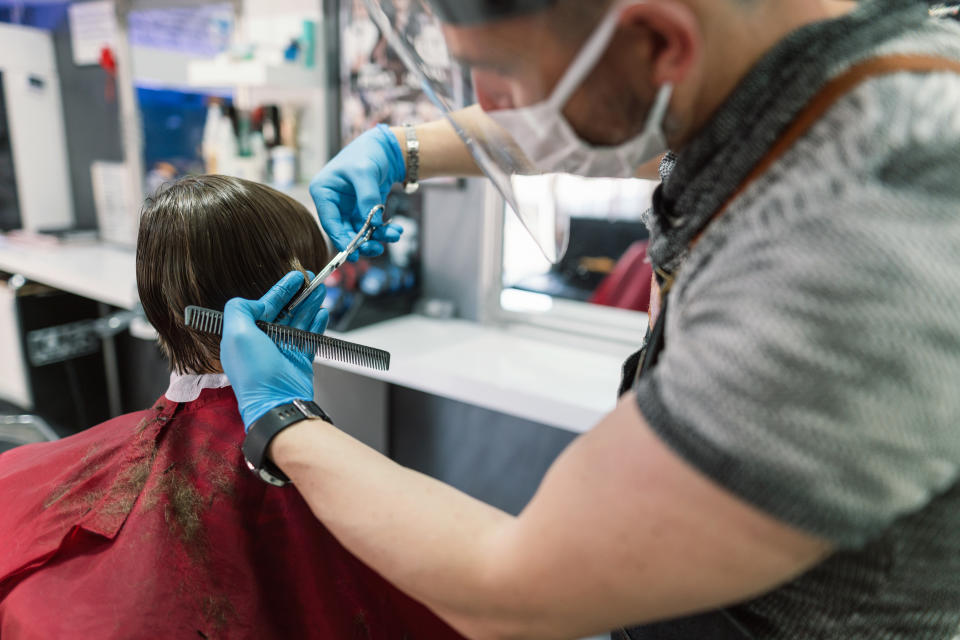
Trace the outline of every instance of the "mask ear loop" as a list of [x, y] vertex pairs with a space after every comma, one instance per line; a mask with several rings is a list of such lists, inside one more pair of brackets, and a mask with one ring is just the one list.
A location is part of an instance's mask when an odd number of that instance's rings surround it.
[[560, 80], [547, 102], [560, 112], [586, 77], [596, 66], [611, 41], [619, 19], [622, 4], [618, 3], [604, 18], [584, 44]]
[[663, 125], [673, 92], [673, 83], [665, 83], [658, 91], [644, 127], [644, 132], [648, 132], [656, 126], [658, 135], [663, 136]]

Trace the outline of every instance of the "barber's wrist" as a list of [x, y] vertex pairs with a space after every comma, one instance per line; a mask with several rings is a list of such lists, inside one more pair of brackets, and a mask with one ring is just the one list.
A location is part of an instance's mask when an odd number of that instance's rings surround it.
[[389, 176], [388, 179], [395, 183], [402, 183], [406, 178], [406, 157], [404, 151], [405, 138], [397, 135], [396, 128], [383, 124], [379, 124], [375, 128], [380, 137], [381, 145], [388, 156], [390, 170], [393, 175]]
[[400, 152], [404, 162], [404, 171], [406, 171], [406, 156], [402, 152], [402, 151], [406, 144], [406, 136], [402, 126], [389, 127], [389, 131], [393, 136], [397, 143], [397, 148]]
[[312, 418], [297, 423], [283, 430], [274, 437], [267, 449], [267, 457], [277, 466], [287, 472], [297, 464], [300, 455], [305, 451], [304, 442], [319, 429], [337, 429], [332, 423], [318, 418]]
[[248, 469], [270, 485], [283, 486], [289, 483], [289, 477], [274, 463], [269, 455], [269, 448], [277, 437], [283, 432], [307, 420], [318, 419], [330, 422], [330, 418], [322, 408], [311, 400], [296, 400], [273, 408], [262, 417], [252, 423], [241, 447]]

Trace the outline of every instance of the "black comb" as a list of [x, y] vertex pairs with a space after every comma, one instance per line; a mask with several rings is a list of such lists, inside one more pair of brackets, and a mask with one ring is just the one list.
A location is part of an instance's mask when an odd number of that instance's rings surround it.
[[[297, 351], [311, 357], [316, 357], [384, 371], [389, 369], [390, 355], [387, 351], [277, 324], [258, 321], [256, 325], [282, 349]], [[223, 325], [223, 312], [191, 305], [185, 308], [184, 317], [186, 326], [196, 332], [222, 335]]]

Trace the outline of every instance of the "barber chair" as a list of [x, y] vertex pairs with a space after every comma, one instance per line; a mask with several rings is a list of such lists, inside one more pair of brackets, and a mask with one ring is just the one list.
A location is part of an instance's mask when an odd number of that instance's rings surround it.
[[[635, 242], [648, 239], [649, 234], [645, 224], [637, 220], [610, 220], [606, 218], [573, 217], [570, 221], [570, 244], [563, 258], [546, 273], [528, 277], [512, 285], [516, 289], [546, 294], [554, 297], [587, 302], [623, 255]], [[599, 269], [594, 266], [600, 264], [609, 265], [604, 269]]]
[[58, 436], [45, 421], [39, 416], [27, 414], [12, 414], [8, 415], [0, 415], [0, 453], [19, 446], [33, 443], [57, 440]]

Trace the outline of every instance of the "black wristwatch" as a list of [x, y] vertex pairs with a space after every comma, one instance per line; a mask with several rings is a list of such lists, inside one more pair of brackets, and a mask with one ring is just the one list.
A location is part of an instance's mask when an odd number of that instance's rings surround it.
[[264, 481], [275, 486], [284, 486], [290, 482], [289, 478], [271, 461], [267, 457], [267, 450], [274, 437], [284, 429], [306, 419], [319, 418], [332, 423], [330, 418], [314, 401], [294, 400], [292, 402], [275, 407], [259, 418], [252, 424], [243, 442], [242, 449], [248, 468]]

